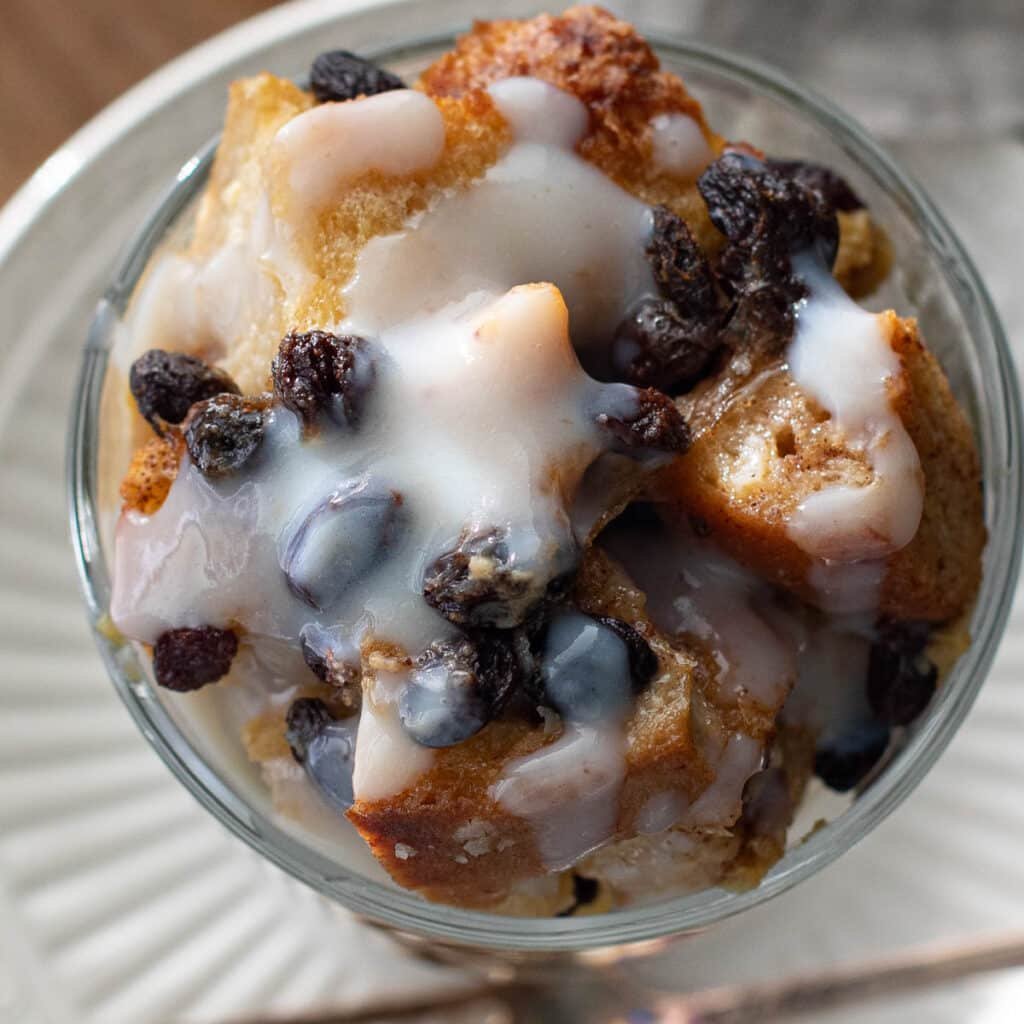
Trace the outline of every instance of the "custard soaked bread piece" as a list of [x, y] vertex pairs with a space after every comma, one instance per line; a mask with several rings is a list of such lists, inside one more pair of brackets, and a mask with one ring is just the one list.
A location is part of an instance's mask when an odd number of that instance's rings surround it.
[[[266, 73], [232, 83], [222, 139], [198, 210], [194, 235], [185, 249], [154, 265], [133, 302], [140, 320], [138, 334], [149, 338], [153, 346], [194, 353], [228, 371], [246, 394], [266, 388], [270, 363], [283, 336], [290, 330], [324, 329], [341, 321], [346, 313], [342, 289], [352, 274], [359, 251], [373, 236], [394, 232], [448, 191], [465, 188], [494, 162], [510, 139], [509, 129], [485, 92], [459, 99], [436, 99], [439, 147], [421, 167], [389, 172], [374, 169], [332, 176], [330, 159], [310, 162], [326, 169], [320, 181], [294, 174], [306, 151], [323, 145], [315, 118], [325, 110], [336, 113], [349, 104], [336, 103], [314, 106], [312, 97], [289, 81]], [[182, 283], [194, 284], [198, 298], [175, 310], [166, 297], [180, 292]]]
[[[713, 656], [694, 638], [671, 638], [654, 629], [644, 610], [645, 599], [611, 557], [594, 548], [587, 554], [575, 592], [580, 610], [592, 615], [609, 615], [634, 627], [657, 657], [657, 669], [625, 721], [623, 762], [615, 764], [615, 732], [595, 735], [594, 740], [611, 748], [594, 753], [585, 740], [562, 748], [567, 758], [595, 760], [582, 774], [538, 760], [531, 780], [515, 802], [501, 797], [503, 781], [515, 775], [514, 766], [560, 742], [571, 727], [556, 720], [509, 714], [460, 744], [438, 750], [433, 765], [406, 790], [388, 799], [356, 801], [348, 816], [395, 881], [432, 899], [465, 906], [513, 911], [525, 893], [557, 902], [565, 898], [565, 886], [536, 887], [531, 880], [562, 871], [579, 854], [599, 842], [636, 836], [653, 801], [678, 812], [681, 833], [694, 835], [692, 841], [677, 840], [678, 872], [718, 882], [741, 844], [727, 838], [712, 848], [702, 838], [708, 833], [724, 834], [741, 814], [740, 795], [746, 775], [732, 780], [732, 791], [714, 792], [716, 772], [732, 739], [745, 736], [746, 774], [757, 770], [760, 754], [773, 733], [778, 706], [766, 707], [747, 701], [728, 707], [716, 704]], [[784, 695], [792, 680], [781, 680], [777, 692]], [[699, 817], [687, 828], [687, 807]]]
[[[587, 105], [590, 123], [577, 151], [629, 192], [651, 205], [663, 204], [683, 218], [701, 246], [712, 254], [722, 246], [694, 184], [697, 169], [680, 172], [653, 159], [653, 119], [676, 116], [692, 120], [702, 134], [706, 161], [722, 152], [724, 141], [707, 127], [700, 106], [676, 76], [660, 69], [656, 55], [632, 27], [596, 7], [576, 7], [559, 17], [479, 23], [454, 49], [425, 72], [417, 86], [434, 100], [441, 116], [443, 143], [435, 159], [408, 171], [371, 170], [330, 180], [330, 161], [318, 161], [328, 170], [307, 194], [295, 186], [310, 179], [292, 172], [318, 144], [320, 112], [346, 103], [314, 104], [314, 98], [287, 80], [266, 73], [232, 83], [222, 138], [188, 248], [149, 274], [134, 302], [152, 346], [190, 352], [227, 369], [247, 394], [265, 388], [268, 366], [281, 337], [290, 330], [325, 329], [340, 322], [347, 313], [343, 289], [352, 276], [359, 253], [370, 239], [401, 230], [413, 216], [480, 179], [510, 145], [512, 133], [485, 89], [489, 84], [516, 75], [534, 75], [570, 93]], [[888, 268], [883, 237], [864, 209], [841, 210], [842, 240], [836, 273], [856, 294], [875, 284]], [[175, 307], [172, 298], [185, 276], [195, 285], [199, 300]]]
[[915, 321], [864, 312], [844, 295], [827, 271], [838, 247], [835, 217], [824, 196], [750, 155], [730, 151], [709, 166], [697, 182], [713, 223], [729, 240], [712, 262], [717, 283], [730, 302], [721, 322], [722, 366], [677, 400], [695, 436], [692, 448], [664, 472], [664, 496], [736, 558], [808, 600], [837, 611], [874, 611], [891, 618], [942, 622], [962, 612], [977, 588], [984, 540], [980, 471], [971, 433], [938, 364], [921, 342]]
[[[684, 515], [697, 519], [716, 541], [736, 558], [811, 602], [822, 599], [813, 559], [795, 540], [787, 527], [799, 506], [811, 495], [832, 486], [869, 487], [875, 479], [869, 458], [837, 430], [831, 416], [795, 381], [780, 358], [750, 362], [749, 353], [735, 357], [736, 365], [679, 400], [695, 436], [690, 451], [666, 470], [662, 481], [666, 496]], [[985, 537], [980, 468], [970, 428], [937, 361], [921, 342], [915, 322], [889, 313], [880, 315], [881, 327], [899, 360], [899, 379], [891, 382], [893, 406], [918, 452], [925, 485], [921, 522], [910, 543], [885, 559], [878, 600], [880, 613], [896, 620], [919, 619], [942, 623], [965, 610], [977, 589]]]

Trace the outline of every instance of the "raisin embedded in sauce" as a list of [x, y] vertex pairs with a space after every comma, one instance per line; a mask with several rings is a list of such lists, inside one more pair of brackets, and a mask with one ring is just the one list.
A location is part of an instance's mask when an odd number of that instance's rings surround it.
[[341, 485], [304, 516], [284, 543], [280, 558], [280, 566], [293, 593], [314, 608], [322, 610], [336, 606], [353, 586], [366, 577], [402, 541], [408, 522], [402, 495], [369, 477], [350, 480]]
[[812, 255], [830, 269], [838, 251], [839, 231], [834, 207], [815, 190], [746, 153], [733, 150], [723, 154], [703, 172], [697, 186], [706, 204], [711, 221], [727, 240], [714, 267], [719, 286], [734, 301], [723, 331], [723, 340], [732, 347], [756, 346], [769, 351], [779, 351], [790, 341], [795, 327], [794, 305], [808, 294], [806, 285], [793, 268], [794, 256]]
[[930, 631], [929, 625], [920, 621], [883, 624], [870, 653], [867, 689], [869, 702], [878, 719], [890, 725], [903, 727], [914, 721], [926, 708], [936, 689], [938, 677], [937, 666], [925, 654]]
[[482, 631], [473, 634], [434, 643], [417, 659], [409, 680], [399, 699], [399, 717], [406, 732], [420, 745], [436, 748], [452, 746], [474, 736], [498, 713], [519, 681], [519, 667], [509, 634], [496, 631]]
[[865, 208], [865, 204], [841, 175], [826, 166], [806, 161], [794, 160], [769, 159], [765, 162], [773, 170], [793, 179], [817, 192], [838, 212], [851, 212]]
[[472, 532], [464, 532], [454, 547], [437, 558], [428, 568], [424, 577], [423, 594], [426, 601], [449, 621], [459, 626], [511, 628], [521, 625], [545, 598], [560, 591], [578, 562], [578, 552], [571, 537], [552, 538], [544, 561], [537, 564], [522, 564], [511, 543], [509, 532], [505, 527], [490, 527]]
[[720, 318], [717, 313], [710, 319], [702, 316], [684, 317], [670, 300], [648, 297], [641, 300], [617, 328], [611, 344], [611, 365], [615, 378], [638, 387], [651, 387], [670, 395], [680, 394], [690, 389], [707, 373], [721, 347], [719, 334]]
[[696, 241], [685, 222], [677, 215], [664, 206], [657, 206], [652, 209], [653, 229], [645, 251], [660, 292], [675, 305], [681, 316], [708, 319], [716, 319], [719, 304], [712, 270], [704, 251]]
[[847, 792], [861, 783], [881, 759], [889, 744], [889, 728], [878, 722], [866, 722], [842, 735], [827, 745], [818, 749], [815, 754], [814, 772], [830, 788], [839, 792]]
[[334, 719], [324, 701], [313, 698], [300, 698], [292, 703], [287, 711], [285, 737], [296, 760], [301, 762], [305, 759], [309, 746]]
[[336, 720], [322, 700], [301, 697], [292, 703], [286, 716], [286, 737], [295, 759], [303, 765], [309, 778], [323, 797], [339, 811], [346, 812], [354, 802], [353, 778], [357, 717]]
[[264, 433], [265, 403], [230, 394], [222, 394], [196, 404], [189, 413], [185, 428], [185, 440], [190, 459], [205, 476], [215, 477], [225, 476], [242, 468], [254, 455], [262, 443]]
[[594, 616], [595, 620], [615, 632], [625, 644], [627, 648], [634, 693], [640, 693], [658, 671], [659, 661], [647, 641], [635, 627], [619, 619], [606, 616]]
[[691, 442], [690, 430], [685, 420], [673, 401], [667, 395], [652, 388], [646, 388], [636, 393], [636, 410], [624, 415], [601, 412], [596, 417], [596, 422], [610, 434], [616, 447], [625, 452], [637, 452], [648, 451], [681, 454], [687, 451]]

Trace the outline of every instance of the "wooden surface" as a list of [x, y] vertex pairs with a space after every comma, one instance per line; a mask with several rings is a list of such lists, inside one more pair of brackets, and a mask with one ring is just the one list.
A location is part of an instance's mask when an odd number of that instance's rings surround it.
[[159, 66], [196, 43], [250, 15], [272, 6], [275, 0], [0, 0], [0, 149], [0, 204], [59, 144], [112, 99]]

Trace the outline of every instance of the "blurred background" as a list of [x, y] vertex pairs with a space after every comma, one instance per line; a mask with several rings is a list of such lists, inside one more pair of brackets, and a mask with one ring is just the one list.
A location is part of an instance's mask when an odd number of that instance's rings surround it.
[[6, 199], [54, 148], [111, 100], [153, 70], [201, 40], [274, 4], [271, 0], [134, 0], [1, 0], [0, 15], [0, 138], [19, 141], [0, 146], [0, 204]]
[[[1024, 131], [1024, 63], [1018, 58], [1024, 38], [1023, 0], [898, 0], [774, 0], [769, 5], [749, 0], [712, 3], [702, 0], [640, 0], [611, 6], [642, 23], [675, 32], [688, 32], [760, 56], [799, 75], [838, 100], [877, 133], [887, 137], [965, 138]], [[0, 17], [0, 138], [17, 141], [0, 146], [0, 203], [5, 199], [58, 144], [125, 89], [202, 39], [274, 5], [267, 0], [1, 0]], [[480, 16], [499, 16], [502, 4], [481, 1]], [[563, 4], [537, 4], [554, 10]]]

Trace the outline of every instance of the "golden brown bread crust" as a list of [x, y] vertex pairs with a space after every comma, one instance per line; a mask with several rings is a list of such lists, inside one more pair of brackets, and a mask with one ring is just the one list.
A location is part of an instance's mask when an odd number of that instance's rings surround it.
[[184, 442], [179, 434], [173, 432], [165, 437], [153, 438], [135, 452], [128, 470], [121, 483], [120, 490], [124, 510], [130, 510], [146, 515], [154, 514], [163, 503], [178, 472], [179, 463], [184, 451]]
[[[466, 742], [437, 751], [433, 766], [406, 791], [386, 800], [357, 802], [348, 815], [383, 865], [400, 885], [416, 889], [431, 899], [467, 906], [488, 907], [503, 901], [519, 881], [546, 872], [529, 825], [497, 804], [489, 792], [511, 762], [553, 742], [560, 734], [560, 727], [549, 732], [524, 718], [494, 721]], [[640, 697], [627, 724], [627, 763], [617, 823], [618, 834], [632, 835], [636, 815], [650, 794], [672, 789], [690, 802], [712, 779], [701, 748], [701, 730], [724, 731], [723, 717], [702, 695], [709, 682], [702, 658], [696, 655], [692, 645], [660, 636], [646, 616], [643, 596], [605, 553], [593, 548], [587, 554], [577, 587], [577, 598], [583, 611], [614, 615], [642, 631], [659, 660], [659, 673]], [[743, 717], [764, 737], [773, 728], [774, 713], [747, 708]], [[700, 706], [701, 715], [692, 715], [693, 706]]]
[[[471, 32], [459, 38], [456, 47], [426, 69], [417, 85], [433, 97], [480, 95], [491, 83], [515, 76], [537, 77], [579, 98], [590, 112], [590, 130], [577, 148], [580, 155], [598, 167], [619, 185], [649, 205], [663, 204], [685, 219], [698, 241], [713, 254], [724, 241], [708, 219], [706, 207], [693, 181], [658, 169], [652, 159], [650, 118], [673, 112], [691, 117], [700, 125], [712, 153], [719, 155], [727, 141], [710, 129], [700, 104], [676, 75], [661, 69], [656, 53], [635, 28], [596, 5], [571, 7], [559, 16], [543, 14], [529, 20], [476, 21]], [[892, 255], [884, 232], [875, 224], [866, 210], [839, 213], [840, 246], [834, 271], [837, 279], [854, 298], [868, 294], [888, 275]], [[763, 156], [757, 148], [742, 144], [745, 149]]]
[[577, 147], [581, 156], [596, 165], [618, 184], [648, 204], [666, 204], [686, 220], [702, 244], [716, 250], [722, 240], [707, 218], [706, 209], [693, 182], [657, 170], [651, 159], [650, 119], [660, 113], [680, 113], [692, 117], [701, 127], [713, 152], [720, 152], [725, 142], [708, 128], [701, 107], [676, 75], [661, 70], [657, 56], [635, 29], [597, 6], [576, 6], [557, 16], [544, 14], [526, 21], [476, 21], [472, 31], [458, 40], [457, 45], [423, 73], [418, 86], [432, 96], [463, 96], [482, 92], [491, 83], [518, 75], [539, 78], [579, 98], [590, 112], [590, 130]]
[[915, 320], [902, 320], [890, 314], [894, 327], [891, 339], [910, 385], [894, 404], [919, 454], [926, 480], [923, 514], [919, 529], [910, 544], [890, 559], [882, 589], [882, 606], [892, 617], [919, 618], [945, 622], [966, 612], [980, 585], [982, 553], [987, 539], [984, 518], [981, 466], [970, 427], [935, 356], [922, 344]]
[[[786, 533], [790, 515], [809, 493], [836, 480], [859, 486], [871, 481], [870, 466], [837, 436], [828, 417], [790, 377], [780, 359], [747, 365], [737, 356], [735, 365], [680, 400], [696, 436], [691, 450], [664, 473], [661, 494], [683, 515], [699, 520], [715, 541], [740, 561], [812, 603], [817, 596], [807, 577], [813, 561]], [[972, 598], [980, 581], [980, 560], [985, 541], [979, 465], [971, 431], [934, 356], [921, 343], [915, 321], [883, 313], [883, 324], [904, 371], [892, 392], [893, 403], [918, 451], [925, 480], [924, 515], [913, 541], [889, 559], [882, 588], [880, 613], [895, 619], [922, 619], [941, 623], [960, 614]]]

